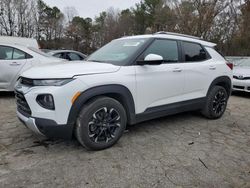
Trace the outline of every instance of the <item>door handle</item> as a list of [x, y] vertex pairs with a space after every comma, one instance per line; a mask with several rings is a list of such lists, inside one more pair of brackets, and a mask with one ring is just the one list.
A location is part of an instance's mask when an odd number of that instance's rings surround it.
[[11, 66], [18, 66], [22, 64], [15, 62], [10, 63]]
[[216, 70], [216, 66], [209, 66], [209, 69], [212, 70]]
[[174, 68], [173, 71], [174, 72], [182, 72], [182, 69], [178, 68]]

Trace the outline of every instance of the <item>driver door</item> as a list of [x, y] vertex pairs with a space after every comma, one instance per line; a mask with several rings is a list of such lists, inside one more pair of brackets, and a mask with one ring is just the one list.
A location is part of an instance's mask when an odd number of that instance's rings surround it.
[[136, 68], [137, 97], [137, 113], [141, 113], [150, 108], [155, 107], [161, 106], [181, 101], [184, 90], [184, 76], [182, 68], [182, 63], [179, 62], [180, 56], [178, 52], [178, 45], [177, 41], [173, 40], [161, 39], [156, 39], [145, 51], [138, 60], [144, 60], [147, 55], [152, 54], [159, 55], [163, 57], [164, 63], [159, 65], [145, 65], [141, 66], [137, 65]]

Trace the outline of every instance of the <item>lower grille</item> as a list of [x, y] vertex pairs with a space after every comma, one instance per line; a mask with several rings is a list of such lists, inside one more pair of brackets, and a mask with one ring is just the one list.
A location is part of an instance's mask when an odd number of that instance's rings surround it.
[[246, 88], [243, 86], [238, 86], [234, 85], [233, 88], [238, 89], [244, 90]]
[[26, 116], [31, 116], [31, 111], [29, 106], [24, 96], [21, 92], [15, 91], [15, 95], [17, 107], [17, 110], [21, 113]]

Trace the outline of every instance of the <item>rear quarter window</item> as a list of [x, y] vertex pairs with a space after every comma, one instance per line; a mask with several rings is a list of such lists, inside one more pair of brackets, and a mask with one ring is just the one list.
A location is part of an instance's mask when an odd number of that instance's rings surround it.
[[184, 58], [183, 56], [185, 62], [198, 62], [207, 60], [209, 57], [207, 53], [201, 45], [196, 43], [188, 42], [182, 42], [183, 54]]

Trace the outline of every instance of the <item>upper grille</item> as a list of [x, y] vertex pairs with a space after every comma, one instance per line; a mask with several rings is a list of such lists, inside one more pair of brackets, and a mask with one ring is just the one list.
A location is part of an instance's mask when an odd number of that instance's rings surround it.
[[243, 77], [237, 76], [233, 76], [233, 78], [240, 80], [250, 80], [250, 77]]
[[31, 115], [31, 111], [29, 106], [24, 96], [21, 92], [15, 91], [15, 94], [17, 106], [17, 110], [21, 113], [26, 116], [30, 116]]
[[20, 83], [23, 85], [31, 87], [34, 86], [33, 81], [32, 79], [21, 77], [20, 79]]

